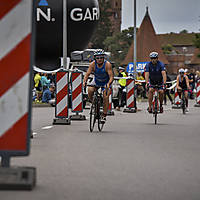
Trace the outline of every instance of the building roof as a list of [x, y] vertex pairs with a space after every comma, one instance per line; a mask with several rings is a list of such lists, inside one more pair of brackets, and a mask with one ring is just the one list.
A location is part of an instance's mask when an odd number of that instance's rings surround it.
[[[139, 29], [137, 33], [137, 62], [145, 62], [149, 61], [149, 56], [150, 52], [155, 51], [159, 53], [159, 60], [166, 64], [170, 64], [169, 63], [161, 48], [160, 42], [159, 41], [157, 37], [152, 23], [149, 15], [148, 8], [148, 6], [146, 12], [146, 13], [144, 18]], [[126, 65], [130, 62], [133, 62], [133, 49], [134, 45], [132, 42], [132, 44], [125, 59], [125, 60], [121, 63]]]
[[195, 64], [200, 64], [200, 57], [197, 56], [200, 55], [200, 49], [196, 48], [194, 52], [194, 54], [191, 60], [191, 63], [189, 64], [197, 65]]
[[157, 36], [161, 44], [161, 46], [163, 46], [169, 44], [173, 45], [174, 46], [192, 46], [194, 45], [195, 33], [169, 33], [165, 34], [158, 34]]

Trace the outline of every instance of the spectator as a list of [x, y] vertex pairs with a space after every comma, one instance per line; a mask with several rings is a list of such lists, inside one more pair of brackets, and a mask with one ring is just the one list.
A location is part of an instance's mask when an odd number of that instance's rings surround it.
[[39, 72], [37, 72], [34, 77], [34, 81], [35, 85], [34, 84], [36, 91], [36, 98], [34, 99], [37, 103], [38, 102], [41, 100], [42, 92], [41, 77]]
[[42, 102], [45, 103], [51, 103], [49, 104], [55, 103], [55, 99], [52, 99], [52, 95], [54, 94], [55, 86], [53, 85], [51, 85], [49, 89], [47, 86], [44, 86], [44, 89], [42, 98]]
[[173, 102], [172, 98], [170, 94], [170, 90], [167, 88], [169, 88], [173, 85], [172, 84], [168, 82], [171, 82], [171, 79], [168, 75], [166, 70], [167, 79], [166, 88], [164, 91], [164, 105], [167, 105], [167, 95], [172, 105], [173, 103]]
[[41, 83], [43, 91], [44, 91], [44, 86], [45, 88], [48, 87], [49, 89], [50, 83], [50, 79], [47, 79], [47, 73], [44, 73], [42, 77], [41, 78]]
[[144, 94], [145, 81], [144, 77], [143, 77], [141, 72], [139, 72], [137, 73], [136, 82], [137, 93], [138, 97], [140, 94], [142, 98], [143, 97], [147, 94]]
[[[120, 110], [120, 107], [124, 107], [126, 100], [126, 94], [123, 90], [125, 89], [126, 85], [126, 79], [120, 79], [118, 82], [120, 86], [119, 89], [119, 94], [118, 92], [119, 98], [119, 105], [115, 108], [118, 110]], [[127, 73], [126, 75], [124, 68], [123, 67], [119, 67], [119, 73], [118, 77], [125, 77], [123, 78], [127, 77]]]
[[190, 73], [188, 73], [189, 82], [191, 90], [189, 90], [189, 95], [190, 99], [194, 99], [194, 96], [193, 91], [195, 88], [195, 71], [196, 70], [192, 69], [191, 68]]

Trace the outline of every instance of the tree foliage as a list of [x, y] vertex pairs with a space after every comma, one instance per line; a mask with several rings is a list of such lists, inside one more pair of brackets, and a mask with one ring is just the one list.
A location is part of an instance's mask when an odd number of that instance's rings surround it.
[[181, 35], [183, 33], [184, 34], [188, 33], [188, 30], [185, 29], [181, 31], [180, 32]]
[[112, 27], [111, 23], [110, 18], [112, 14], [113, 13], [109, 12], [109, 9], [111, 9], [111, 6], [110, 1], [103, 0], [99, 0], [100, 13], [100, 17], [98, 25], [96, 30], [90, 42], [91, 42], [91, 48], [99, 48], [104, 49], [105, 47], [103, 42], [107, 37], [112, 36], [113, 32], [112, 31]]
[[118, 66], [124, 60], [133, 41], [133, 27], [129, 27], [128, 29], [123, 30], [123, 31], [116, 34], [112, 36], [107, 37], [105, 41], [104, 40], [105, 49], [106, 51], [110, 51], [111, 53], [111, 60], [115, 61], [115, 62]]
[[163, 53], [166, 54], [170, 54], [172, 51], [173, 50], [173, 46], [171, 44], [167, 44], [167, 45], [162, 46]]

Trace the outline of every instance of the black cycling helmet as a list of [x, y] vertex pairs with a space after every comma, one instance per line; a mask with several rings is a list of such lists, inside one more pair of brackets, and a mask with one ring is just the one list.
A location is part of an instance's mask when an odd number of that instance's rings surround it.
[[105, 54], [104, 50], [100, 49], [97, 49], [94, 53], [94, 57], [102, 55], [106, 55]]

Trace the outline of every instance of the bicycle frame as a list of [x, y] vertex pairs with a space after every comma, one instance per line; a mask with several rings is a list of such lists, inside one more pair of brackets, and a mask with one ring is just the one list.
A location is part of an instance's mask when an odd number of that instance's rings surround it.
[[157, 115], [159, 112], [158, 113], [159, 108], [158, 95], [158, 91], [159, 87], [160, 86], [157, 85], [153, 86], [153, 87], [155, 91], [154, 92], [152, 105], [153, 107], [153, 115], [155, 120], [155, 124], [157, 124]]
[[99, 131], [102, 131], [104, 123], [103, 125], [100, 120], [101, 116], [101, 113], [100, 108], [103, 102], [102, 90], [101, 88], [101, 92], [97, 91], [102, 87], [91, 86], [94, 87], [95, 87], [94, 95], [93, 96], [93, 100], [90, 111], [90, 132], [92, 132], [93, 131], [96, 120], [98, 120], [98, 127]]

